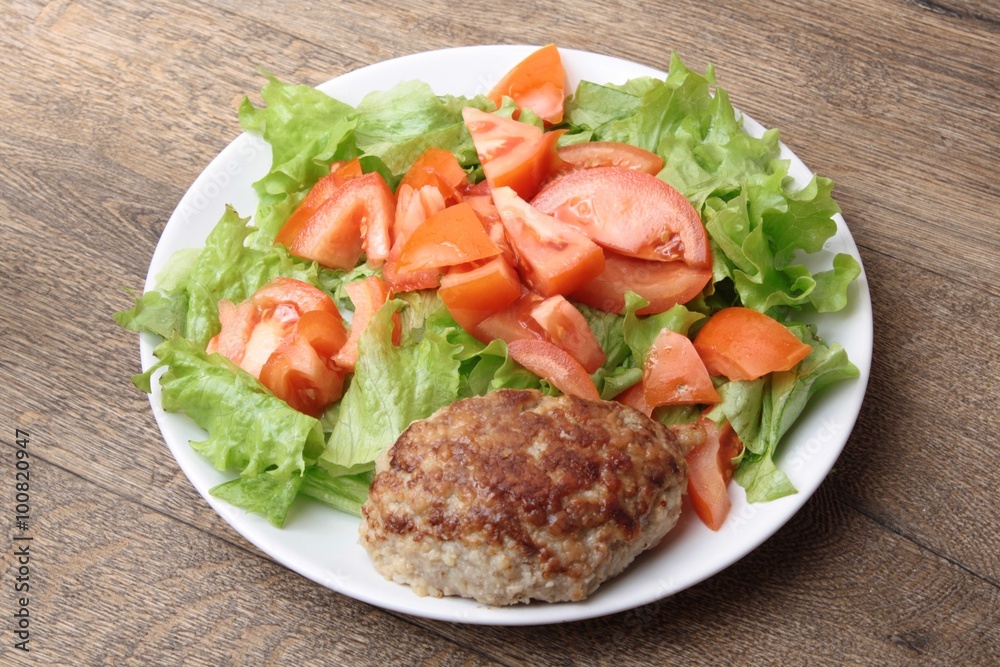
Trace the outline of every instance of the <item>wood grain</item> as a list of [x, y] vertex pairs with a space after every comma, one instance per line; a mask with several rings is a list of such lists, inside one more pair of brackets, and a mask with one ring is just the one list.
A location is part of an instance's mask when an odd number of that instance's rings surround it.
[[[29, 608], [40, 611], [32, 644], [43, 662], [24, 661], [21, 652], [12, 652], [16, 664], [81, 664], [83, 658], [95, 665], [174, 665], [401, 664], [468, 667], [498, 664], [433, 632], [412, 633], [410, 622], [323, 589], [246, 549], [137, 503], [127, 501], [55, 466], [43, 464], [34, 468], [39, 503], [31, 550], [38, 549], [32, 574], [41, 582]], [[274, 591], [262, 606], [259, 592], [263, 589]], [[382, 641], [386, 637], [406, 636], [406, 641]], [[58, 505], [47, 499], [63, 499]]]
[[[605, 619], [554, 627], [482, 630], [449, 625], [448, 634], [463, 642], [475, 641], [508, 664], [625, 665], [671, 664], [692, 658], [699, 664], [766, 664], [797, 661], [790, 656], [808, 656], [807, 664], [986, 664], [1000, 646], [1000, 634], [996, 626], [997, 588], [941, 560], [933, 561], [920, 549], [846, 506], [824, 487], [789, 525], [747, 558], [702, 585], [658, 603]], [[794, 653], [786, 653], [784, 646], [795, 646]]]
[[[360, 0], [319, 4], [170, 0], [144, 6], [117, 0], [14, 1], [0, 16], [0, 50], [8, 71], [0, 91], [0, 423], [2, 469], [11, 470], [13, 428], [32, 433], [39, 611], [29, 656], [11, 648], [10, 625], [0, 624], [0, 664], [188, 664], [513, 665], [786, 664], [987, 664], [1000, 653], [1000, 538], [998, 425], [1000, 269], [1000, 194], [995, 179], [1000, 156], [1000, 7], [996, 3], [852, 0], [847, 2], [508, 2], [502, 12], [456, 11], [454, 3], [426, 0], [378, 6]], [[859, 421], [833, 474], [790, 524], [748, 557], [707, 582], [657, 604], [594, 621], [536, 628], [472, 628], [394, 615], [325, 590], [274, 564], [217, 518], [178, 469], [160, 438], [146, 398], [127, 382], [139, 368], [136, 338], [118, 329], [110, 315], [130, 303], [120, 286], [139, 289], [165, 221], [188, 186], [215, 155], [239, 133], [234, 106], [262, 84], [257, 65], [290, 80], [314, 84], [363, 65], [414, 52], [470, 43], [548, 43], [614, 55], [664, 68], [673, 49], [694, 69], [712, 63], [735, 104], [764, 125], [781, 127], [783, 139], [810, 167], [837, 181], [836, 195], [861, 252], [874, 303], [875, 345], [871, 382]], [[14, 527], [5, 520], [0, 615], [9, 619]], [[9, 498], [9, 475], [1, 473], [0, 497]]]

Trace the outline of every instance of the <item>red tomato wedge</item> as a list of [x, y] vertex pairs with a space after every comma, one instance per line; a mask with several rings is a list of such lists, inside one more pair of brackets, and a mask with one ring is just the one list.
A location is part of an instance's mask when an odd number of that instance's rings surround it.
[[752, 380], [771, 372], [789, 370], [811, 353], [812, 348], [801, 341], [781, 323], [755, 310], [739, 307], [732, 307], [718, 311], [702, 326], [694, 340], [694, 346], [711, 375], [722, 375], [731, 380]]
[[404, 175], [397, 189], [405, 185], [417, 190], [426, 185], [432, 185], [438, 189], [446, 201], [450, 204], [456, 203], [462, 199], [460, 190], [467, 182], [466, 174], [454, 154], [450, 151], [435, 147], [429, 147], [410, 167]]
[[463, 111], [463, 119], [471, 135], [487, 181], [491, 191], [503, 186], [511, 187], [521, 198], [530, 199], [548, 176], [554, 161], [558, 159], [554, 145], [563, 131], [545, 132], [538, 127], [478, 110], [467, 106]]
[[601, 167], [620, 167], [644, 172], [654, 176], [660, 172], [664, 163], [663, 159], [656, 154], [641, 148], [620, 142], [583, 142], [557, 148], [558, 157], [567, 164], [561, 168], [566, 171]]
[[323, 311], [339, 320], [339, 312], [330, 297], [310, 284], [294, 279], [279, 277], [262, 287], [248, 299], [237, 306], [225, 300], [218, 302], [221, 327], [220, 333], [208, 342], [207, 351], [221, 353], [253, 376], [259, 378], [261, 369], [271, 355], [297, 325], [303, 315], [312, 311]]
[[325, 293], [311, 284], [296, 279], [281, 277], [277, 277], [256, 291], [250, 299], [255, 306], [263, 312], [285, 305], [292, 305], [300, 315], [312, 311], [324, 311], [330, 314], [339, 316], [339, 311], [331, 298]]
[[652, 175], [639, 171], [617, 167], [598, 167], [573, 172], [552, 181], [530, 202], [538, 209], [578, 229], [602, 246], [630, 256], [659, 261], [682, 261], [692, 267], [710, 269], [712, 264], [707, 233], [699, 215], [692, 205], [679, 191]]
[[529, 109], [548, 123], [557, 124], [562, 121], [563, 116], [565, 92], [565, 72], [557, 47], [552, 43], [537, 50], [515, 66], [493, 87], [486, 96], [499, 107], [504, 96], [512, 98], [520, 109]]
[[[391, 294], [386, 282], [374, 275], [363, 280], [346, 284], [345, 288], [355, 308], [348, 339], [334, 358], [336, 365], [346, 370], [353, 371], [358, 360], [358, 342], [373, 317], [386, 302]], [[399, 344], [401, 332], [398, 321], [393, 333], [393, 344]]]
[[389, 235], [395, 208], [395, 197], [382, 177], [376, 173], [369, 173], [346, 181], [310, 216], [297, 229], [287, 235], [279, 233], [293, 255], [317, 262], [326, 267], [347, 270], [354, 268], [363, 252], [367, 252], [370, 264], [379, 265], [389, 254]]
[[291, 243], [305, 222], [315, 214], [318, 210], [346, 180], [362, 175], [360, 161], [356, 158], [348, 162], [339, 162], [330, 164], [330, 173], [317, 181], [303, 200], [281, 228], [276, 236], [275, 241], [289, 247]]
[[465, 329], [470, 330], [491, 315], [505, 308], [518, 299], [521, 294], [521, 285], [516, 272], [503, 256], [497, 256], [478, 267], [461, 271], [453, 270], [441, 278], [441, 284], [438, 294], [457, 323]]
[[508, 343], [520, 339], [541, 340], [550, 342], [566, 351], [588, 370], [592, 367], [595, 371], [603, 362], [604, 356], [596, 337], [580, 312], [563, 297], [558, 295], [545, 299], [535, 292], [528, 291], [510, 305], [490, 316], [468, 331], [484, 343], [499, 338]]
[[532, 310], [545, 299], [533, 291], [522, 291], [521, 296], [507, 307], [493, 314], [468, 331], [485, 344], [495, 339], [501, 339], [508, 343], [520, 339], [533, 339], [540, 340], [545, 339], [546, 335], [540, 324], [532, 317]]
[[698, 295], [710, 281], [713, 275], [711, 269], [692, 267], [680, 261], [664, 262], [630, 257], [611, 251], [605, 251], [605, 271], [571, 295], [571, 299], [608, 312], [621, 313], [625, 306], [625, 293], [631, 290], [649, 301], [649, 305], [636, 312], [641, 315], [663, 312], [676, 304], [686, 303]]
[[584, 399], [599, 400], [600, 398], [596, 388], [583, 366], [566, 351], [547, 341], [522, 339], [507, 343], [510, 357], [525, 368], [546, 380], [565, 394], [570, 394]]
[[732, 479], [735, 468], [732, 460], [740, 455], [743, 451], [744, 446], [739, 437], [730, 423], [726, 420], [719, 431], [720, 443], [719, 459], [724, 481], [728, 484]]
[[297, 333], [315, 349], [321, 359], [330, 360], [339, 352], [347, 341], [349, 334], [339, 313], [333, 314], [325, 310], [314, 310], [304, 313], [300, 318], [296, 327]]
[[328, 362], [310, 342], [305, 334], [297, 329], [292, 331], [269, 357], [260, 370], [260, 381], [294, 409], [317, 418], [321, 416], [325, 408], [342, 397], [345, 373]]
[[260, 314], [258, 310], [250, 300], [245, 301], [238, 305], [224, 299], [218, 302], [219, 316], [221, 327], [220, 332], [209, 341], [205, 349], [209, 354], [216, 353], [221, 354], [242, 368], [242, 362], [246, 352], [247, 343], [260, 320]]
[[400, 254], [397, 270], [402, 273], [423, 269], [442, 268], [489, 258], [500, 254], [501, 250], [489, 237], [478, 216], [470, 205], [463, 202], [447, 208], [430, 216], [416, 228], [406, 241]]
[[502, 251], [502, 255], [512, 267], [516, 265], [517, 259], [509, 243], [499, 212], [494, 204], [492, 196], [487, 187], [486, 194], [470, 194], [465, 196], [464, 201], [471, 206], [479, 217], [490, 238]]
[[721, 402], [721, 398], [713, 386], [710, 376], [692, 343], [686, 336], [665, 328], [657, 336], [646, 356], [643, 366], [643, 382], [646, 402], [651, 406], [710, 404]]
[[517, 268], [526, 283], [544, 296], [565, 295], [583, 287], [602, 273], [605, 268], [604, 254], [600, 247], [580, 232], [559, 223], [553, 218], [540, 212], [522, 199], [510, 188], [503, 187], [493, 190], [493, 198], [516, 257]]
[[438, 287], [440, 271], [434, 269], [406, 272], [399, 272], [398, 267], [400, 256], [406, 241], [417, 227], [429, 216], [446, 209], [446, 202], [438, 188], [432, 185], [426, 185], [416, 190], [408, 185], [400, 185], [397, 191], [397, 205], [393, 225], [391, 229], [392, 243], [389, 256], [382, 268], [383, 277], [392, 291], [397, 293]]
[[467, 200], [472, 197], [490, 196], [490, 189], [489, 184], [485, 179], [475, 184], [468, 182], [459, 188], [460, 192], [465, 200]]
[[686, 460], [688, 469], [688, 493], [696, 514], [711, 530], [716, 531], [722, 526], [731, 508], [731, 502], [728, 495], [728, 484], [731, 479], [733, 471], [732, 459], [742, 451], [742, 445], [728, 421], [720, 429], [712, 420], [704, 418], [700, 420], [706, 432], [705, 442], [687, 454]]
[[645, 397], [645, 391], [642, 382], [640, 381], [619, 394], [615, 398], [615, 400], [640, 412], [651, 418], [654, 407], [647, 403]]
[[390, 229], [393, 247], [401, 247], [417, 227], [430, 216], [447, 208], [447, 204], [444, 197], [434, 185], [426, 185], [419, 188], [414, 188], [408, 185], [400, 185], [397, 191], [397, 204], [392, 227]]
[[208, 343], [208, 351], [221, 353], [259, 380], [276, 395], [295, 409], [314, 416], [320, 415], [327, 406], [341, 397], [344, 373], [334, 365], [332, 358], [347, 340], [348, 335], [333, 299], [317, 288], [299, 280], [279, 277], [262, 287], [252, 296], [238, 306], [224, 300], [219, 302], [221, 332]]
[[580, 311], [562, 296], [557, 295], [546, 299], [532, 308], [531, 316], [541, 327], [549, 341], [570, 353], [590, 373], [596, 372], [605, 361], [605, 355], [598, 340]]

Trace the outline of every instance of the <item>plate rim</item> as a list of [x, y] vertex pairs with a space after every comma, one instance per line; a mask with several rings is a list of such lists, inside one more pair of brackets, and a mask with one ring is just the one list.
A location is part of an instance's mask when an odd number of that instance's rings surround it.
[[[605, 584], [591, 597], [581, 602], [541, 603], [508, 607], [489, 607], [464, 598], [430, 598], [417, 596], [406, 585], [391, 584], [399, 594], [387, 597], [360, 586], [354, 586], [335, 563], [328, 573], [304, 566], [299, 553], [274, 540], [273, 530], [287, 535], [304, 513], [293, 516], [283, 529], [274, 529], [266, 520], [233, 507], [209, 495], [203, 467], [215, 470], [188, 445], [188, 434], [200, 432], [184, 414], [163, 412], [159, 399], [159, 383], [155, 377], [149, 399], [160, 433], [184, 474], [210, 507], [245, 539], [285, 567], [333, 591], [380, 608], [423, 618], [471, 624], [500, 625], [535, 625], [576, 621], [614, 614], [655, 602], [698, 584], [743, 559], [784, 526], [814, 494], [842, 453], [860, 413], [870, 376], [873, 330], [870, 292], [862, 262], [861, 276], [852, 284], [848, 310], [865, 326], [859, 331], [861, 355], [851, 352], [850, 359], [859, 368], [859, 377], [824, 391], [823, 400], [811, 403], [806, 412], [832, 400], [831, 392], [847, 400], [846, 420], [838, 423], [840, 430], [825, 454], [820, 474], [810, 474], [805, 485], [797, 481], [798, 494], [767, 503], [744, 520], [750, 526], [760, 512], [780, 514], [758, 530], [718, 563], [710, 564], [701, 575], [676, 582], [672, 575], [640, 595], [624, 595], [612, 602], [601, 593], [628, 577], [639, 561]], [[217, 202], [217, 197], [206, 197], [206, 189], [226, 190], [213, 176], [222, 170], [231, 172], [233, 152], [256, 159], [261, 149], [271, 151], [259, 137], [243, 132], [218, 153], [182, 196], [157, 242], [146, 278], [145, 291], [154, 288], [156, 275], [177, 246], [175, 237], [192, 218], [208, 217], [204, 207], [193, 206], [190, 198], [199, 196]], [[503, 72], [539, 46], [521, 44], [464, 46], [411, 53], [348, 71], [315, 86], [326, 93], [360, 80], [426, 60], [502, 55], [496, 70]], [[597, 61], [612, 69], [620, 67], [628, 79], [647, 74], [665, 78], [666, 71], [618, 57], [559, 47], [569, 74], [572, 66]], [[860, 253], [841, 213], [834, 215], [839, 230], [833, 239], [861, 263]], [[151, 352], [160, 338], [144, 331], [140, 336], [140, 356], [143, 372], [155, 361]], [[781, 142], [782, 157], [790, 159], [797, 170], [813, 173]], [[760, 134], [765, 128], [747, 115], [741, 114], [747, 130]], [[360, 522], [356, 517], [340, 514], [333, 522]], [[232, 179], [255, 180], [250, 173], [238, 172]], [[743, 494], [739, 485], [730, 485], [730, 496]], [[202, 231], [206, 235], [218, 219], [217, 215]], [[656, 554], [639, 556], [647, 564]], [[392, 83], [366, 89], [386, 90]], [[690, 518], [690, 508], [685, 501], [686, 515]], [[189, 427], [177, 427], [184, 419]], [[337, 512], [321, 506], [324, 512]], [[188, 241], [199, 235], [187, 235]]]

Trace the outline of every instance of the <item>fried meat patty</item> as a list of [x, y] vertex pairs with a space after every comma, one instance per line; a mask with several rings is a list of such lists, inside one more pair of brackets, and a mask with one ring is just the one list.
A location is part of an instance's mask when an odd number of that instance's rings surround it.
[[621, 572], [639, 553], [658, 543], [677, 521], [686, 484], [685, 449], [670, 429], [617, 402], [591, 401], [570, 396], [548, 397], [535, 390], [502, 390], [480, 397], [461, 400], [410, 426], [379, 459], [369, 497], [362, 509], [360, 540], [380, 573], [391, 581], [409, 585], [419, 595], [458, 595], [496, 606], [538, 600], [554, 602], [582, 600], [605, 580]]

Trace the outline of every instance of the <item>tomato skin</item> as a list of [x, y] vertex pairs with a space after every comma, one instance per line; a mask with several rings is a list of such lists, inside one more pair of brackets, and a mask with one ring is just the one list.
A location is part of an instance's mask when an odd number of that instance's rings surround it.
[[488, 184], [491, 190], [501, 187], [511, 187], [521, 198], [528, 199], [532, 198], [549, 174], [553, 163], [557, 158], [555, 146], [563, 131], [544, 132], [538, 127], [478, 110], [467, 106], [463, 111], [463, 118], [472, 138]]
[[331, 360], [344, 345], [347, 341], [349, 334], [339, 313], [333, 314], [326, 310], [317, 310], [304, 312], [299, 319], [296, 328], [297, 333], [312, 347], [313, 347], [322, 360]]
[[356, 158], [348, 162], [335, 162], [330, 165], [330, 173], [317, 181], [303, 200], [288, 219], [276, 235], [275, 242], [289, 247], [303, 225], [348, 179], [357, 177], [362, 175], [360, 161]]
[[397, 203], [393, 225], [390, 230], [392, 241], [389, 256], [382, 268], [383, 277], [391, 290], [396, 293], [434, 288], [438, 287], [440, 272], [434, 269], [406, 272], [400, 272], [398, 268], [401, 253], [406, 242], [418, 226], [431, 215], [445, 209], [447, 204], [439, 189], [433, 185], [426, 185], [416, 190], [408, 185], [400, 185], [397, 191]]
[[221, 353], [256, 378], [273, 393], [295, 409], [314, 416], [320, 415], [327, 406], [341, 397], [344, 373], [334, 365], [333, 358], [349, 337], [335, 303], [328, 295], [310, 284], [294, 279], [279, 277], [265, 285], [238, 306], [224, 300], [219, 302], [219, 312], [222, 329], [208, 344], [207, 351]]
[[339, 311], [331, 298], [325, 293], [311, 284], [295, 279], [283, 277], [277, 277], [257, 290], [249, 300], [261, 311], [272, 309], [282, 304], [292, 304], [301, 315], [311, 311], [324, 311], [333, 315], [339, 315]]
[[573, 170], [601, 167], [617, 167], [637, 170], [654, 176], [661, 171], [664, 163], [662, 158], [656, 154], [641, 148], [620, 142], [583, 142], [557, 148], [558, 157], [565, 163], [563, 174]]
[[711, 268], [696, 268], [679, 261], [665, 262], [630, 257], [611, 251], [605, 251], [605, 271], [582, 287], [571, 294], [571, 299], [608, 312], [622, 313], [625, 306], [625, 292], [632, 291], [649, 301], [649, 305], [637, 311], [640, 316], [662, 312], [679, 303], [686, 303], [698, 295], [710, 281], [713, 274]]
[[539, 340], [519, 339], [508, 343], [508, 351], [512, 359], [540, 377], [547, 380], [558, 389], [564, 393], [591, 400], [600, 400], [597, 390], [583, 366], [566, 351], [547, 341]]
[[604, 254], [600, 247], [584, 235], [555, 221], [552, 217], [542, 213], [523, 200], [510, 188], [503, 187], [493, 190], [493, 198], [500, 215], [506, 234], [515, 255], [517, 269], [527, 284], [546, 297], [558, 294], [568, 294], [587, 284], [604, 271]]
[[500, 254], [501, 250], [489, 237], [474, 209], [468, 203], [462, 202], [431, 215], [415, 229], [405, 242], [399, 257], [398, 271], [402, 273], [425, 269], [442, 269], [460, 264], [489, 258]]
[[254, 329], [260, 321], [260, 314], [258, 310], [250, 300], [245, 301], [238, 305], [224, 299], [219, 301], [218, 305], [221, 328], [220, 332], [209, 341], [205, 349], [209, 354], [216, 353], [222, 354], [240, 367], [246, 352], [246, 347]]
[[329, 405], [342, 397], [345, 373], [326, 361], [301, 332], [295, 329], [269, 357], [260, 370], [260, 381], [278, 397], [300, 412], [319, 418]]
[[719, 432], [720, 445], [719, 456], [719, 463], [723, 476], [724, 482], [727, 484], [731, 481], [735, 467], [732, 461], [743, 452], [744, 446], [731, 424], [727, 419], [723, 424]]
[[731, 508], [727, 487], [733, 472], [732, 458], [738, 455], [743, 446], [727, 421], [720, 430], [711, 419], [703, 418], [698, 422], [703, 425], [706, 433], [705, 443], [688, 453], [686, 459], [688, 471], [688, 494], [696, 514], [711, 530], [716, 531], [722, 527]]
[[562, 121], [564, 108], [565, 90], [565, 72], [557, 47], [552, 43], [535, 51], [511, 69], [490, 91], [486, 96], [498, 106], [501, 106], [503, 97], [511, 97], [520, 109], [528, 108], [548, 123], [557, 124]]
[[721, 398], [713, 385], [709, 374], [690, 340], [686, 336], [665, 328], [657, 336], [646, 356], [643, 366], [643, 383], [646, 401], [650, 406], [712, 404], [721, 402]]
[[710, 317], [695, 336], [694, 345], [711, 374], [724, 376], [732, 380], [752, 380], [772, 372], [789, 370], [811, 353], [812, 348], [801, 341], [781, 323], [755, 310], [739, 307], [731, 307], [719, 311]]
[[461, 190], [467, 185], [467, 176], [454, 154], [447, 150], [435, 147], [429, 147], [410, 167], [404, 175], [397, 189], [405, 185], [417, 190], [426, 185], [431, 185], [438, 189], [447, 203], [453, 204], [462, 200]]
[[644, 414], [651, 418], [654, 407], [647, 403], [645, 397], [645, 390], [641, 381], [640, 381], [619, 394], [613, 399], [636, 410]]
[[596, 370], [603, 362], [604, 356], [596, 337], [580, 312], [563, 297], [558, 295], [545, 299], [536, 292], [526, 291], [512, 304], [488, 317], [468, 331], [485, 344], [499, 338], [508, 343], [521, 339], [543, 340], [563, 349], [584, 366]]
[[287, 246], [292, 255], [317, 262], [326, 267], [347, 270], [354, 268], [363, 252], [367, 251], [370, 264], [379, 265], [388, 256], [389, 246], [388, 237], [395, 209], [395, 198], [385, 181], [375, 172], [346, 180], [293, 234], [279, 233], [279, 237], [288, 240]]
[[531, 202], [538, 209], [578, 229], [600, 245], [629, 256], [662, 261], [680, 260], [692, 267], [710, 269], [712, 264], [707, 232], [697, 211], [681, 193], [663, 181], [644, 172], [618, 167], [597, 167], [573, 172], [554, 180], [543, 188]]
[[517, 274], [502, 255], [493, 258], [478, 267], [462, 270], [453, 270], [441, 278], [441, 286], [438, 293], [456, 322], [466, 330], [470, 330], [491, 315], [507, 307], [521, 296], [521, 286]]
[[[391, 294], [387, 283], [375, 274], [362, 280], [348, 283], [345, 288], [355, 308], [348, 339], [343, 346], [333, 358], [334, 363], [339, 367], [352, 372], [356, 365], [358, 357], [358, 342], [373, 317], [389, 298]], [[393, 334], [393, 344], [399, 345], [401, 334], [397, 312], [395, 319], [396, 325]]]
[[605, 361], [605, 355], [598, 340], [580, 311], [562, 296], [557, 295], [546, 299], [532, 309], [531, 316], [540, 326], [545, 333], [545, 338], [557, 346], [568, 352], [590, 373], [596, 372]]

